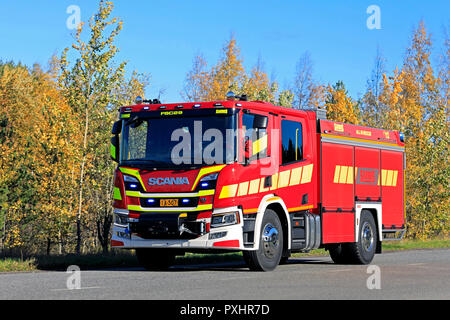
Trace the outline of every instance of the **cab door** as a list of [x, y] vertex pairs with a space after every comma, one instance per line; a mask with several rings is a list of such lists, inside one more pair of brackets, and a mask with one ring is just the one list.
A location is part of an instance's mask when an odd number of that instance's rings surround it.
[[299, 116], [280, 116], [279, 119], [280, 136], [278, 150], [279, 167], [277, 181], [273, 189], [275, 194], [279, 195], [284, 201], [289, 212], [297, 212], [312, 209], [314, 198], [314, 179], [317, 169], [314, 165], [310, 135], [310, 129], [305, 117]]

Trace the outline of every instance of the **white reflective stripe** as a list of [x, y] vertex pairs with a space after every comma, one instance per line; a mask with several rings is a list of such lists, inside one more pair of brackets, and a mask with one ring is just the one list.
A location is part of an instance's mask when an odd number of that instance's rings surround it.
[[358, 242], [359, 236], [360, 216], [363, 209], [372, 209], [376, 210], [377, 220], [378, 236], [378, 240], [382, 242], [382, 204], [378, 202], [356, 202], [355, 204], [356, 208], [355, 213], [355, 242]]

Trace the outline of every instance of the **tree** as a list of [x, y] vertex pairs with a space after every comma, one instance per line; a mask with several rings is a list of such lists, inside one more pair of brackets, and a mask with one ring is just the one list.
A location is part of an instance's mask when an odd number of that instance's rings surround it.
[[448, 75], [448, 65], [443, 64], [444, 71], [436, 76], [430, 61], [432, 45], [431, 38], [426, 29], [425, 25], [422, 20], [414, 31], [410, 45], [407, 50], [401, 71], [395, 70], [393, 77], [384, 76], [383, 92], [380, 97], [381, 102], [387, 106], [387, 114], [384, 126], [390, 129], [398, 130], [406, 134], [406, 143], [407, 164], [406, 173], [406, 203], [408, 226], [408, 236], [422, 239], [448, 232], [449, 193], [448, 182], [450, 176], [448, 146], [449, 139], [448, 104]]
[[300, 58], [297, 64], [296, 68], [296, 72], [294, 82], [294, 88], [295, 98], [294, 103], [297, 109], [306, 109], [310, 108], [310, 104], [312, 96], [312, 92], [314, 85], [312, 77], [313, 65], [309, 52], [305, 52]]
[[278, 86], [276, 82], [270, 82], [268, 78], [267, 74], [264, 70], [263, 63], [260, 56], [255, 66], [251, 69], [250, 75], [245, 77], [246, 80], [241, 89], [239, 89], [240, 92], [247, 95], [248, 99], [252, 101], [264, 101], [268, 102], [275, 103], [275, 97]]
[[[103, 223], [109, 233], [112, 218], [110, 201], [112, 190], [112, 175], [114, 168], [108, 156], [108, 132], [114, 120], [116, 106], [125, 100], [130, 100], [129, 93], [143, 92], [146, 82], [135, 72], [129, 82], [125, 84], [124, 70], [127, 62], [115, 63], [114, 58], [118, 50], [114, 43], [122, 28], [122, 22], [116, 17], [111, 17], [113, 2], [101, 0], [98, 11], [90, 20], [88, 25], [90, 36], [85, 42], [82, 38], [83, 24], [78, 28], [72, 48], [79, 57], [71, 67], [68, 60], [68, 48], [64, 51], [59, 62], [60, 68], [60, 74], [58, 80], [72, 109], [81, 116], [79, 128], [83, 135], [82, 143], [79, 147], [81, 156], [79, 160], [80, 165], [77, 220], [77, 237], [76, 252], [81, 253], [82, 237], [82, 223], [86, 226], [86, 233], [97, 234], [104, 250], [107, 251], [106, 231], [99, 232]], [[92, 225], [92, 220], [97, 223]]]
[[73, 159], [76, 153], [76, 145], [79, 135], [75, 125], [76, 119], [48, 73], [44, 72], [38, 64], [31, 70], [20, 65], [5, 64], [0, 66], [0, 109], [2, 115], [0, 129], [0, 148], [2, 155], [0, 162], [0, 171], [2, 190], [1, 202], [2, 222], [2, 246], [11, 249], [19, 248], [28, 252], [39, 252], [42, 247], [49, 253], [52, 244], [59, 243], [59, 252], [63, 251], [64, 239], [71, 231], [74, 201], [73, 192], [76, 183], [71, 178], [76, 171]]
[[380, 103], [380, 96], [382, 92], [383, 84], [383, 76], [385, 73], [385, 58], [382, 56], [380, 48], [378, 46], [371, 77], [367, 81], [367, 88], [366, 92], [362, 98], [361, 105], [361, 120], [365, 125], [375, 127], [381, 127], [384, 122], [384, 118], [386, 114], [386, 106]]
[[327, 110], [327, 118], [334, 121], [344, 122], [348, 123], [357, 124], [358, 122], [358, 108], [355, 102], [349, 97], [344, 84], [342, 81], [338, 81], [335, 85], [326, 87], [326, 99], [325, 103]]
[[289, 90], [285, 90], [281, 91], [278, 97], [278, 104], [281, 106], [285, 107], [292, 108], [293, 106], [295, 95]]
[[183, 100], [191, 102], [200, 101], [205, 98], [204, 97], [206, 93], [205, 92], [206, 87], [207, 89], [208, 73], [206, 70], [207, 65], [206, 61], [203, 56], [200, 54], [195, 56], [193, 62], [192, 70], [188, 72], [186, 76], [183, 93], [181, 93]]
[[232, 36], [226, 43], [223, 49], [223, 53], [221, 58], [208, 74], [207, 79], [204, 83], [205, 85], [202, 89], [203, 94], [202, 95], [204, 100], [208, 101], [223, 100], [228, 92], [232, 91], [237, 94], [241, 94], [241, 89], [247, 78], [245, 72], [243, 65], [243, 61], [240, 57], [240, 51], [235, 38]]

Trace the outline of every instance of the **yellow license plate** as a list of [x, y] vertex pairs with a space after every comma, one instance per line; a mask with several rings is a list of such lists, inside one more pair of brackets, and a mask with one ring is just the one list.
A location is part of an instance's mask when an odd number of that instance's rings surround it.
[[163, 207], [173, 207], [178, 206], [178, 199], [161, 199], [160, 202], [160, 206]]

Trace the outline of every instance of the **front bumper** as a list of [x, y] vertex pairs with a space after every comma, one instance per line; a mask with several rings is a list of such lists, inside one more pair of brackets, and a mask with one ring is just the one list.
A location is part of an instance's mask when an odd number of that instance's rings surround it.
[[[239, 208], [229, 208], [215, 209], [212, 214], [234, 211], [239, 211], [240, 218], [238, 224], [227, 226], [212, 228], [206, 233], [194, 239], [146, 239], [142, 238], [136, 234], [130, 232], [128, 226], [114, 223], [113, 228], [113, 234], [111, 240], [112, 247], [125, 249], [146, 248], [160, 248], [183, 249], [205, 249], [212, 250], [216, 249], [225, 250], [245, 250], [243, 239], [243, 221], [242, 212]], [[210, 223], [210, 219], [206, 219], [205, 223]], [[123, 214], [126, 212], [122, 211], [119, 213]]]

